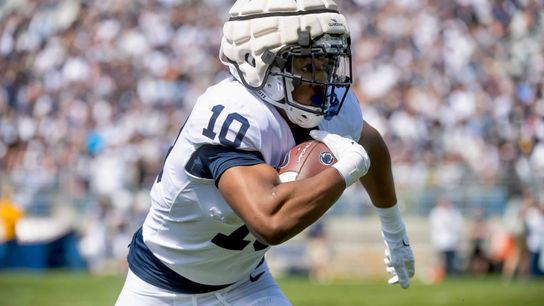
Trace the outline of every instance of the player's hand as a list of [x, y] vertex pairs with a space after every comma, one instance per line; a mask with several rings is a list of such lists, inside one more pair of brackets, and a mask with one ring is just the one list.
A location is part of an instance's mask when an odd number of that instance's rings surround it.
[[384, 262], [386, 266], [386, 271], [393, 276], [387, 282], [392, 285], [399, 283], [402, 288], [405, 289], [409, 288], [410, 278], [414, 277], [415, 269], [414, 258], [405, 229], [399, 234], [390, 234], [382, 231], [382, 235], [386, 245]]
[[343, 177], [346, 183], [346, 187], [349, 186], [367, 173], [370, 167], [370, 160], [366, 151], [362, 146], [352, 139], [348, 137], [344, 137], [324, 131], [318, 130], [310, 130], [310, 136], [316, 140], [324, 143], [331, 151], [338, 161], [331, 167], [336, 168]]

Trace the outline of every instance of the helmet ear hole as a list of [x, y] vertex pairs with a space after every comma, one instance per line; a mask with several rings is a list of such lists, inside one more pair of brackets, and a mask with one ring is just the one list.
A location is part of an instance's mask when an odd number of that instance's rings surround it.
[[[272, 75], [268, 77], [268, 78], [265, 84], [260, 92], [265, 96], [270, 103], [278, 102], [282, 108], [283, 102], [279, 102], [285, 97], [284, 92], [284, 81], [282, 77]], [[279, 68], [273, 68], [276, 72]]]

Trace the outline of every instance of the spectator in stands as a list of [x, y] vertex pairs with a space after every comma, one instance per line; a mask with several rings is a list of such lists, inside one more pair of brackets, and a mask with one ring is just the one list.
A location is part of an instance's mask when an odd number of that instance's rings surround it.
[[507, 245], [508, 252], [506, 252], [502, 269], [502, 276], [505, 281], [512, 281], [516, 276], [527, 275], [528, 271], [528, 261], [527, 236], [527, 228], [525, 222], [525, 217], [527, 212], [527, 208], [533, 205], [534, 199], [533, 195], [529, 192], [526, 191], [522, 197], [513, 196], [510, 200], [503, 216], [503, 225], [506, 231]]
[[0, 268], [4, 267], [13, 268], [16, 258], [17, 245], [16, 228], [17, 223], [23, 216], [23, 212], [12, 200], [12, 188], [7, 184], [2, 187], [2, 192], [0, 196]]
[[79, 247], [80, 252], [86, 260], [89, 271], [93, 274], [103, 274], [111, 269], [112, 253], [112, 246], [110, 242], [109, 231], [110, 223], [112, 216], [112, 209], [110, 199], [106, 197], [101, 197], [94, 206], [91, 211], [87, 213], [86, 224], [84, 230], [84, 234], [80, 242]]
[[483, 209], [478, 209], [474, 215], [470, 225], [468, 234], [470, 242], [470, 248], [467, 267], [467, 272], [474, 274], [486, 274], [492, 271], [492, 263], [490, 259], [486, 248], [491, 232], [488, 223], [486, 214]]
[[429, 215], [431, 241], [434, 248], [438, 254], [440, 259], [440, 268], [444, 271], [445, 275], [451, 275], [457, 273], [458, 271], [457, 253], [462, 232], [463, 226], [463, 218], [461, 214], [454, 206], [451, 200], [445, 196], [438, 198], [435, 206], [431, 211]]
[[542, 256], [542, 251], [544, 248], [544, 200], [539, 203], [536, 201], [531, 204], [527, 209], [525, 215], [525, 219], [527, 230], [527, 246], [529, 254], [529, 274], [532, 276], [544, 276], [544, 270], [540, 268], [539, 261]]

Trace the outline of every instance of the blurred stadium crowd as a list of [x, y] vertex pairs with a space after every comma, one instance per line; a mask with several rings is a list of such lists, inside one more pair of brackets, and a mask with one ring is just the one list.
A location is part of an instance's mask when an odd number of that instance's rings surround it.
[[[103, 221], [105, 211], [120, 211], [114, 225], [123, 229], [127, 222], [139, 222], [147, 207], [147, 192], [160, 168], [164, 155], [198, 96], [206, 87], [228, 75], [218, 58], [222, 24], [233, 1], [211, 0], [96, 0], [66, 1], [9, 0], [0, 5], [0, 181], [14, 186], [16, 199], [27, 212], [48, 213], [52, 203], [65, 202]], [[392, 154], [399, 191], [456, 190], [473, 187], [498, 189], [508, 197], [531, 192], [543, 202], [544, 170], [544, 1], [516, 0], [495, 1], [485, 0], [432, 1], [426, 0], [344, 0], [339, 2], [350, 23], [353, 45], [354, 88], [362, 102], [365, 118], [383, 132]]]

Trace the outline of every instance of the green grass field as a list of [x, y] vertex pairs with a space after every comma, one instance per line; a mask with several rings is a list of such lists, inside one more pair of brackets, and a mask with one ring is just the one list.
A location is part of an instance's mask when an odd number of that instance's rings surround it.
[[[544, 306], [544, 280], [518, 280], [505, 285], [499, 278], [472, 279], [467, 277], [449, 280], [438, 285], [427, 285], [414, 282], [409, 290], [402, 290], [398, 287], [386, 286], [383, 281], [355, 280], [336, 281], [325, 285], [312, 284], [305, 279], [280, 279], [279, 284], [294, 304], [304, 306], [337, 305], [358, 305], [379, 306], [384, 305], [407, 306]], [[0, 273], [0, 305], [5, 306], [56, 306], [113, 305], [124, 280], [123, 276], [92, 277], [86, 274], [56, 272], [46, 273]]]

